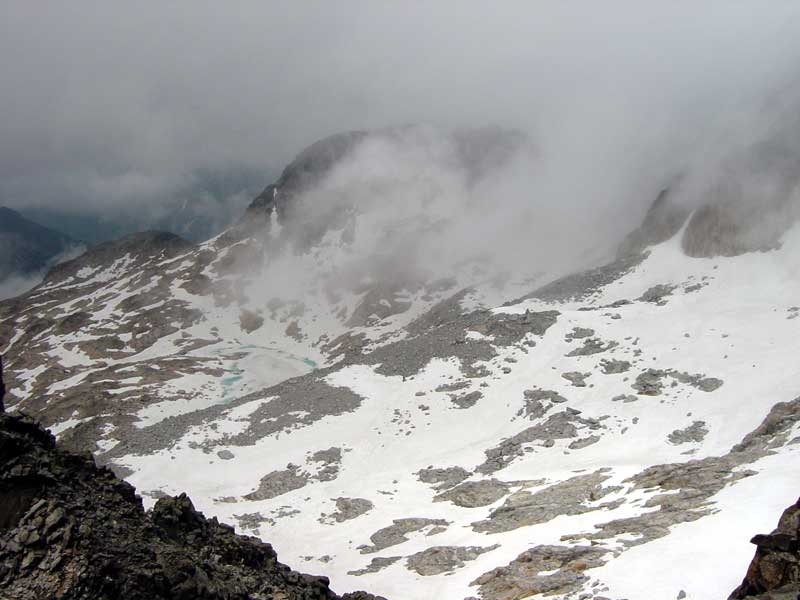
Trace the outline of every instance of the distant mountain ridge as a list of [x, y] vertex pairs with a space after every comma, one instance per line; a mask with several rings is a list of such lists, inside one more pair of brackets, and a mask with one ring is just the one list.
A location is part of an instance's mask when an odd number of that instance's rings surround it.
[[274, 175], [273, 169], [236, 165], [224, 165], [214, 168], [198, 169], [185, 176], [185, 181], [174, 189], [166, 189], [147, 197], [133, 196], [125, 201], [118, 199], [107, 199], [95, 206], [91, 203], [73, 205], [69, 202], [49, 202], [44, 198], [29, 206], [17, 206], [18, 210], [28, 219], [63, 232], [90, 245], [117, 239], [137, 232], [149, 230], [164, 230], [181, 236], [193, 242], [205, 241], [223, 230], [236, 220], [250, 201]]
[[60, 261], [78, 254], [84, 249], [84, 245], [65, 234], [32, 221], [26, 218], [16, 211], [5, 207], [0, 207], [0, 298], [11, 297], [26, 291], [39, 282], [48, 268]]
[[0, 207], [0, 280], [15, 272], [28, 274], [42, 269], [57, 255], [72, 247], [81, 244], [69, 236], [34, 222], [24, 217], [18, 212], [5, 207]]

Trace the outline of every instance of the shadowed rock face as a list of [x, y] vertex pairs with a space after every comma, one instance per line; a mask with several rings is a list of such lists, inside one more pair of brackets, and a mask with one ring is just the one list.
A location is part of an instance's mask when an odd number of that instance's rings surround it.
[[[364, 141], [375, 140], [396, 141], [402, 145], [405, 137], [412, 135], [417, 126], [411, 126], [368, 131], [354, 131], [339, 133], [320, 140], [305, 149], [286, 167], [277, 181], [269, 185], [253, 200], [239, 224], [223, 235], [235, 241], [269, 227], [273, 214], [281, 225], [285, 227], [298, 250], [306, 250], [318, 242], [328, 230], [344, 228], [349, 223], [348, 214], [352, 208], [351, 199], [335, 191], [329, 191], [321, 198], [315, 198], [313, 218], [301, 208], [301, 197], [317, 188], [338, 164], [342, 164]], [[528, 139], [522, 132], [492, 127], [451, 131], [443, 134], [452, 151], [450, 158], [453, 167], [463, 173], [470, 185], [492, 170], [510, 161]]]
[[751, 542], [757, 546], [756, 553], [740, 586], [729, 596], [729, 600], [737, 600], [747, 598], [759, 598], [765, 600], [794, 600], [800, 596], [800, 500], [785, 510], [780, 519], [777, 527], [770, 535], [760, 534], [753, 537]]
[[[145, 513], [133, 487], [115, 477], [108, 469], [96, 467], [91, 456], [71, 454], [56, 447], [54, 438], [30, 419], [0, 414], [0, 591], [0, 597], [21, 600], [60, 598], [79, 600], [122, 598], [129, 600], [242, 600], [256, 598], [281, 598], [287, 600], [334, 600], [340, 597], [329, 589], [327, 578], [301, 574], [280, 563], [272, 547], [255, 538], [234, 535], [233, 528], [197, 513], [187, 495], [159, 499], [152, 511]], [[374, 596], [360, 592], [342, 597], [349, 600], [378, 600]]]
[[[255, 198], [248, 208], [248, 216], [254, 216], [261, 212], [277, 209], [279, 217], [283, 218], [291, 207], [290, 200], [314, 187], [341, 161], [361, 143], [372, 136], [380, 136], [389, 139], [401, 136], [413, 126], [373, 131], [353, 131], [338, 133], [318, 141], [304, 149], [283, 171], [279, 179], [273, 184], [267, 186], [259, 196]], [[448, 135], [453, 143], [454, 159], [467, 173], [470, 178], [478, 179], [490, 169], [500, 166], [510, 159], [527, 138], [521, 132], [492, 127], [456, 131]]]
[[247, 209], [248, 216], [254, 216], [265, 211], [277, 210], [280, 217], [284, 217], [291, 199], [316, 185], [330, 170], [362, 141], [367, 137], [367, 133], [362, 131], [353, 131], [336, 134], [320, 140], [303, 150], [283, 171], [277, 182], [268, 186], [253, 201]]
[[636, 255], [650, 246], [664, 242], [676, 235], [685, 226], [680, 245], [687, 257], [708, 258], [718, 256], [735, 256], [750, 252], [767, 251], [776, 248], [782, 235], [788, 230], [800, 214], [797, 200], [792, 191], [792, 185], [796, 185], [797, 175], [793, 173], [785, 186], [767, 198], [749, 198], [745, 191], [737, 188], [735, 183], [721, 184], [709, 194], [714, 197], [702, 198], [700, 204], [694, 209], [674, 198], [676, 193], [669, 189], [662, 190], [649, 209], [641, 226], [628, 235], [618, 249], [618, 258]]
[[661, 243], [671, 238], [677, 234], [689, 216], [691, 211], [672, 202], [670, 196], [670, 190], [666, 188], [660, 192], [648, 211], [642, 225], [628, 235], [618, 249], [618, 258], [637, 254], [643, 251], [649, 246]]
[[[688, 224], [682, 240], [682, 248], [689, 257], [735, 256], [749, 252], [771, 250], [778, 246], [780, 237], [789, 227], [792, 221], [788, 213], [783, 217], [778, 217], [788, 208], [780, 206], [770, 207], [749, 206], [743, 203], [737, 204], [720, 204], [703, 206], [694, 212]], [[774, 218], [765, 218], [764, 211], [769, 216], [774, 213]]]

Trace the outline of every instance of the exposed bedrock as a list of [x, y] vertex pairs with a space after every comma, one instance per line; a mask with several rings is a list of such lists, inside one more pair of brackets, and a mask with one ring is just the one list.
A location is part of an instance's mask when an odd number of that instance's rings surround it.
[[661, 243], [671, 238], [678, 233], [691, 212], [687, 209], [676, 205], [671, 201], [669, 187], [660, 192], [648, 211], [641, 226], [627, 236], [618, 249], [618, 257], [633, 255], [640, 253], [649, 246]]
[[[648, 211], [641, 226], [628, 235], [618, 249], [618, 257], [636, 255], [650, 246], [664, 242], [677, 234], [685, 226], [681, 240], [682, 252], [691, 257], [735, 256], [750, 252], [771, 250], [778, 246], [781, 237], [800, 216], [800, 206], [793, 191], [798, 181], [798, 173], [795, 164], [789, 173], [782, 173], [772, 178], [773, 190], [756, 190], [752, 195], [737, 182], [736, 177], [724, 178], [711, 189], [705, 191], [700, 202], [691, 203], [676, 198], [681, 192], [680, 183], [661, 192]], [[776, 167], [773, 163], [759, 166], [770, 174]]]
[[778, 525], [770, 534], [760, 534], [753, 537], [751, 541], [757, 547], [755, 555], [740, 586], [729, 596], [729, 600], [737, 600], [745, 598], [757, 598], [765, 600], [796, 600], [800, 595], [800, 498], [796, 503], [785, 510], [780, 518]]
[[[233, 528], [197, 513], [187, 495], [161, 498], [150, 512], [145, 512], [133, 486], [116, 478], [110, 470], [96, 466], [90, 454], [72, 454], [56, 447], [54, 437], [29, 418], [0, 414], [0, 599], [35, 600], [46, 598], [85, 600], [124, 598], [128, 600], [242, 600], [258, 598], [282, 598], [286, 600], [333, 600], [340, 597], [330, 590], [327, 577], [301, 574], [280, 563], [272, 547], [256, 538], [235, 535]], [[344, 595], [348, 600], [377, 600], [373, 595], [360, 593]]]

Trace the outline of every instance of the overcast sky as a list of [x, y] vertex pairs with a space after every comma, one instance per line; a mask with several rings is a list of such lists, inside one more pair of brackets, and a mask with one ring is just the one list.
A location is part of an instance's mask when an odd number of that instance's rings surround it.
[[666, 172], [732, 115], [750, 110], [792, 83], [800, 65], [800, 3], [795, 1], [577, 2], [376, 2], [212, 2], [44, 2], [0, 0], [0, 203], [15, 207], [68, 204], [76, 209], [113, 211], [117, 206], [161, 202], [198, 169], [234, 165], [280, 168], [306, 145], [336, 131], [421, 122], [458, 126], [494, 124], [524, 129], [548, 152], [576, 156], [574, 177], [596, 177], [597, 169], [583, 173], [596, 155], [605, 172], [610, 164], [635, 163], [643, 156], [656, 157], [647, 167]]

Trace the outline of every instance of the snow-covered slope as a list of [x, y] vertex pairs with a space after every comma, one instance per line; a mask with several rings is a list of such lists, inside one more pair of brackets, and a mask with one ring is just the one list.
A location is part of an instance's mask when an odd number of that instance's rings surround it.
[[[348, 242], [348, 219], [324, 230], [303, 228], [281, 186], [292, 180], [291, 169], [255, 203], [244, 224], [199, 247], [151, 234], [117, 243], [59, 269], [27, 297], [1, 305], [0, 349], [7, 356], [15, 405], [44, 419], [65, 440], [97, 451], [98, 459], [119, 468], [151, 503], [162, 494], [189, 493], [201, 511], [270, 541], [285, 561], [330, 577], [333, 589], [363, 588], [393, 599], [523, 599], [545, 592], [559, 597], [652, 598], [719, 598], [736, 586], [752, 554], [748, 540], [753, 531], [770, 529], [774, 514], [797, 497], [800, 406], [797, 360], [800, 350], [800, 226], [788, 227], [767, 251], [689, 257], [685, 245], [709, 217], [686, 213], [655, 228], [659, 203], [618, 261], [554, 281], [554, 273], [525, 274], [502, 287], [477, 262], [451, 269], [452, 277], [380, 277], [352, 258], [389, 230], [367, 210], [353, 212], [356, 235]], [[306, 247], [286, 252], [286, 232], [300, 226]]]
[[[155, 452], [113, 451], [139, 489], [173, 493], [188, 489], [205, 511], [272, 540], [283, 555], [328, 574], [342, 590], [360, 586], [389, 597], [444, 598], [523, 598], [542, 590], [564, 595], [585, 590], [611, 598], [673, 598], [683, 589], [690, 598], [714, 598], [735, 586], [750, 558], [750, 532], [768, 527], [777, 511], [797, 494], [800, 425], [797, 374], [800, 339], [795, 305], [800, 295], [800, 228], [788, 233], [780, 250], [728, 258], [690, 259], [680, 249], [679, 236], [653, 248], [647, 258], [619, 279], [580, 298], [551, 301], [531, 299], [480, 314], [481, 321], [455, 319], [421, 333], [415, 345], [422, 349], [441, 335], [469, 350], [429, 361], [417, 373], [401, 361], [408, 349], [394, 348], [377, 364], [369, 360], [299, 379], [288, 385], [238, 400], [183, 421], [180, 440]], [[517, 339], [507, 335], [506, 319], [523, 329]]]

